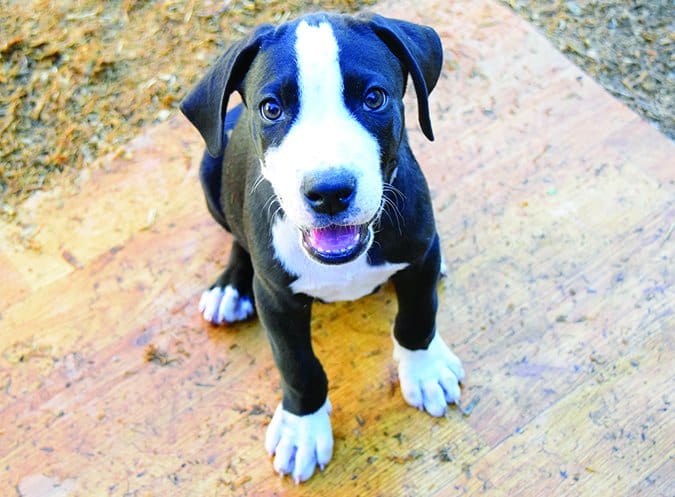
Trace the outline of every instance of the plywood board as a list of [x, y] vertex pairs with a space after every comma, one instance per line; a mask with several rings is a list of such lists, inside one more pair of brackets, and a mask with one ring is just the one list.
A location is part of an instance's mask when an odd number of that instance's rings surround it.
[[673, 439], [673, 268], [675, 212], [675, 147], [560, 55], [535, 30], [502, 6], [489, 0], [421, 1], [381, 2], [377, 11], [434, 26], [443, 38], [447, 62], [431, 103], [436, 142], [428, 143], [416, 127], [414, 95], [407, 102], [412, 146], [429, 179], [449, 274], [440, 287], [439, 331], [463, 360], [467, 371], [462, 404], [473, 407], [468, 417], [455, 410], [439, 421], [406, 406], [399, 394], [389, 332], [397, 309], [391, 287], [357, 302], [314, 306], [314, 344], [329, 376], [336, 447], [330, 466], [301, 487], [274, 474], [261, 442], [280, 395], [279, 378], [259, 322], [219, 328], [204, 324], [196, 310], [197, 297], [227, 261], [229, 238], [207, 214], [196, 176], [202, 145], [198, 136], [179, 115], [150, 130], [71, 188], [34, 199], [15, 226], [4, 226], [0, 246], [0, 494], [21, 496], [286, 495], [404, 496], [449, 495], [673, 495]]

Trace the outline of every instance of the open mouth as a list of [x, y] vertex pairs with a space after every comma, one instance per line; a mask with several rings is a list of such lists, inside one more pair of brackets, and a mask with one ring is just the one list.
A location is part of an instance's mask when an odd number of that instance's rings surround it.
[[308, 229], [302, 232], [302, 244], [306, 252], [317, 261], [326, 264], [340, 264], [352, 261], [364, 252], [370, 244], [371, 232], [368, 224], [360, 225], [330, 225], [325, 227]]

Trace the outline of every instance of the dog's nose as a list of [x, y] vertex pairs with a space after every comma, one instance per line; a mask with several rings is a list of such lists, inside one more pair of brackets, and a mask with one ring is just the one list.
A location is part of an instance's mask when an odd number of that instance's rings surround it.
[[305, 200], [312, 210], [320, 214], [335, 215], [347, 209], [355, 196], [357, 182], [355, 177], [348, 172], [339, 170], [329, 170], [324, 172], [314, 173], [305, 177], [302, 183], [302, 190]]

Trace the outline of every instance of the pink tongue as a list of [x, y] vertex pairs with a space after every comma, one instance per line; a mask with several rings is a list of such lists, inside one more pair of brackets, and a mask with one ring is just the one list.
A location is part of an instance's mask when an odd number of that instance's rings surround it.
[[312, 229], [309, 234], [309, 240], [312, 246], [317, 250], [325, 253], [345, 251], [353, 248], [359, 240], [360, 231], [358, 226], [337, 226], [333, 225], [324, 228]]

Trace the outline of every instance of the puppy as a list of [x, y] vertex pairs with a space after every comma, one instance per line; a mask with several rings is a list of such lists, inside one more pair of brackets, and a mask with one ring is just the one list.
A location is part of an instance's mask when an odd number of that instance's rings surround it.
[[[267, 332], [282, 382], [283, 397], [267, 430], [265, 445], [279, 474], [291, 474], [296, 483], [309, 479], [318, 465], [322, 470], [332, 457], [333, 443], [326, 375], [312, 348], [309, 325], [313, 300], [328, 302], [357, 299], [372, 292], [391, 278], [399, 301], [393, 332], [394, 349], [403, 397], [409, 404], [434, 416], [443, 416], [449, 403], [458, 403], [463, 372], [461, 364], [436, 332], [437, 289], [441, 258], [428, 187], [409, 146], [404, 123], [403, 97], [409, 74], [417, 96], [419, 125], [428, 139], [433, 140], [427, 98], [437, 81], [442, 65], [441, 40], [431, 28], [372, 14], [352, 16], [321, 13], [308, 15], [279, 26], [263, 25], [225, 51], [181, 103], [181, 110], [204, 137], [207, 149], [201, 163], [200, 176], [210, 214], [234, 237], [229, 264], [199, 303], [204, 319], [216, 324], [230, 323], [258, 315]], [[244, 103], [227, 112], [228, 99], [236, 90]]]

